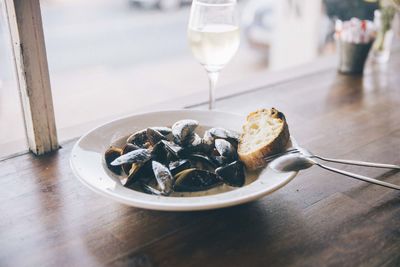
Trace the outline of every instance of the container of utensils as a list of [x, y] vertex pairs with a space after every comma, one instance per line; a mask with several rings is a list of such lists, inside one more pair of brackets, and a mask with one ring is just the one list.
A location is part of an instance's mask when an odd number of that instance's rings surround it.
[[363, 73], [365, 63], [374, 40], [376, 31], [372, 21], [362, 20], [352, 18], [351, 20], [342, 22], [343, 21], [337, 21], [335, 27], [335, 38], [338, 45], [339, 59], [338, 72], [345, 74], [359, 74]]

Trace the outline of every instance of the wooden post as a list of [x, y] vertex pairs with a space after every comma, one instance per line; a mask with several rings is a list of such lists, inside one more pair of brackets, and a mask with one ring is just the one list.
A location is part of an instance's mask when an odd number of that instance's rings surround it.
[[54, 113], [50, 83], [43, 31], [39, 0], [5, 0], [5, 7], [12, 44], [17, 77], [24, 117], [26, 133], [30, 150], [34, 153], [38, 155], [58, 149], [58, 145]]

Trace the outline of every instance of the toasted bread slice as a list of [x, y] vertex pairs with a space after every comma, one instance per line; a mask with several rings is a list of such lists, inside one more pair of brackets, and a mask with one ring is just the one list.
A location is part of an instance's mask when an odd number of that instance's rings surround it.
[[243, 161], [247, 168], [253, 170], [266, 166], [267, 162], [265, 161], [265, 157], [279, 152], [285, 149], [290, 137], [288, 126], [284, 114], [273, 108], [269, 109], [261, 109], [251, 113], [247, 117], [246, 123], [243, 126], [243, 131], [240, 137], [238, 148], [238, 154], [241, 161]]

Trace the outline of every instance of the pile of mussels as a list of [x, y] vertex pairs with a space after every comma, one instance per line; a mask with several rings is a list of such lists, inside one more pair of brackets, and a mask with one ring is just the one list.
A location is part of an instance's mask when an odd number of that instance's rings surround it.
[[125, 145], [121, 148], [112, 146], [105, 153], [105, 160], [109, 169], [116, 174], [128, 176], [123, 181], [125, 187], [158, 195], [168, 195], [174, 192], [193, 192], [207, 190], [223, 183], [236, 187], [244, 186], [245, 180], [245, 168], [242, 162], [238, 160], [237, 149], [239, 134], [223, 128], [212, 128], [206, 131], [201, 138], [195, 131], [199, 124], [196, 120], [187, 119], [178, 121], [171, 127], [153, 127], [141, 130], [128, 137]]

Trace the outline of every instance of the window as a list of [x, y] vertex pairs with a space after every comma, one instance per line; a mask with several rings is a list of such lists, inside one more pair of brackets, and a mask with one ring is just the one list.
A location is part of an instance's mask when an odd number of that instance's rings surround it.
[[5, 15], [4, 4], [2, 0], [0, 3], [0, 80], [0, 159], [17, 152], [26, 151], [27, 147], [22, 112], [15, 74], [14, 73], [14, 66], [9, 32]]
[[[208, 84], [206, 73], [193, 57], [187, 43], [186, 31], [189, 15], [190, 1], [180, 0], [172, 1], [120, 0], [116, 1], [94, 0], [47, 0], [41, 2], [41, 9], [58, 136], [61, 142], [77, 137], [95, 126], [118, 117], [141, 111], [165, 108], [181, 108], [188, 104], [185, 100], [202, 101], [192, 95], [207, 96]], [[322, 57], [333, 55], [335, 51], [333, 36], [333, 19], [338, 18], [348, 19], [351, 14], [370, 19], [377, 4], [362, 1], [318, 0], [309, 1], [301, 0], [266, 1], [250, 0], [238, 0], [241, 17], [241, 45], [238, 53], [222, 72], [217, 87], [229, 87], [241, 82], [251, 81], [254, 76], [288, 69], [312, 62]], [[24, 132], [15, 79], [12, 73], [11, 52], [9, 45], [7, 28], [2, 23], [1, 34], [1, 57], [0, 118], [1, 125], [7, 125], [0, 133], [0, 156], [25, 149]]]

